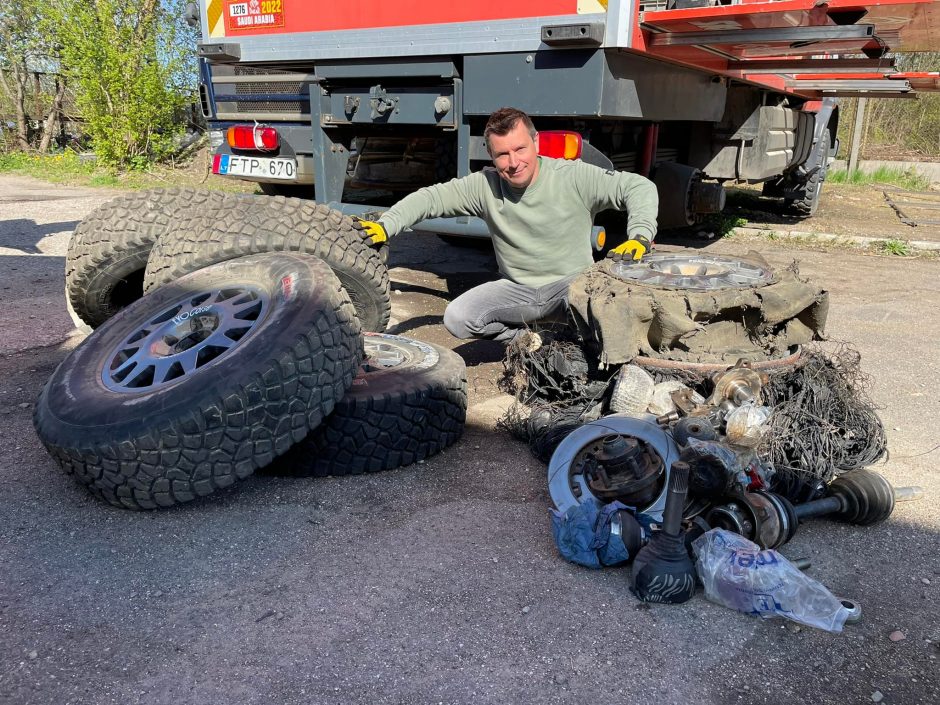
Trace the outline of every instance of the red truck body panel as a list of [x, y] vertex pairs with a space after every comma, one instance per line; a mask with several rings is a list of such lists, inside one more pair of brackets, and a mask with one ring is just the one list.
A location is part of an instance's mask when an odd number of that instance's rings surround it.
[[305, 0], [224, 0], [226, 30], [242, 35], [300, 32], [334, 31], [497, 20], [569, 14], [577, 13], [578, 0], [479, 0], [449, 3], [438, 0], [359, 0], [355, 2], [311, 2]]

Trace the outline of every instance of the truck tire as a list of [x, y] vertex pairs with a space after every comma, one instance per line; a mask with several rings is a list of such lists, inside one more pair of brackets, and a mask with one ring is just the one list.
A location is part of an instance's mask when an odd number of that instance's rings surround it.
[[130, 509], [151, 509], [192, 501], [245, 478], [302, 439], [328, 415], [351, 384], [362, 357], [362, 338], [352, 305], [329, 266], [314, 257], [289, 253], [270, 253], [245, 258], [200, 270], [135, 302], [100, 326], [60, 364], [38, 397], [33, 423], [43, 444], [63, 469], [105, 502]]
[[445, 348], [395, 335], [365, 333], [366, 358], [352, 386], [326, 421], [279, 459], [271, 469], [276, 473], [297, 476], [336, 476], [381, 471], [409, 465], [439, 452], [457, 441], [461, 435], [466, 417], [467, 399], [466, 367], [460, 356]]
[[801, 197], [796, 199], [784, 199], [785, 206], [789, 208], [799, 215], [807, 217], [813, 216], [817, 212], [820, 202], [822, 187], [828, 171], [828, 164], [824, 164], [823, 166], [810, 176], [805, 185], [800, 189]]
[[259, 198], [250, 203], [239, 204], [238, 217], [197, 216], [178, 223], [173, 231], [162, 236], [151, 252], [144, 279], [144, 288], [146, 292], [202, 267], [250, 254], [280, 251], [293, 251], [311, 254], [323, 259], [333, 270], [348, 293], [364, 330], [376, 332], [384, 331], [390, 318], [391, 301], [388, 271], [381, 254], [366, 244], [360, 232], [352, 227], [352, 220], [325, 206], [296, 199], [275, 199], [277, 203], [266, 203], [269, 199]]
[[143, 295], [143, 278], [149, 254], [158, 237], [171, 229], [182, 213], [190, 211], [200, 212], [222, 209], [227, 195], [186, 188], [173, 188], [147, 191], [120, 196], [98, 207], [78, 225], [70, 240], [66, 260], [66, 296], [76, 316], [91, 328], [95, 328], [123, 308]]

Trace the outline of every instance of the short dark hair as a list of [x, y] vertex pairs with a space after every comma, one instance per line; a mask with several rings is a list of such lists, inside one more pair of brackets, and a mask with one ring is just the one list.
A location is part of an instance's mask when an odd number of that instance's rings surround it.
[[488, 119], [484, 131], [484, 141], [489, 152], [489, 135], [504, 136], [514, 129], [517, 124], [521, 121], [527, 129], [531, 137], [535, 138], [537, 132], [531, 119], [526, 113], [518, 109], [510, 107], [503, 107], [493, 112]]

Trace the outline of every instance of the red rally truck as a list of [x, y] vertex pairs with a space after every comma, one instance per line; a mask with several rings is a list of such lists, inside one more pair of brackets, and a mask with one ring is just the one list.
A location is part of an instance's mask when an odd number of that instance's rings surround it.
[[[816, 209], [829, 161], [836, 151], [839, 96], [905, 97], [940, 87], [937, 73], [899, 73], [891, 52], [940, 50], [940, 2], [933, 0], [512, 0], [448, 3], [437, 0], [346, 0], [337, 3], [302, 0], [200, 0], [201, 107], [209, 121], [214, 173], [258, 182], [265, 193], [309, 197], [349, 214], [372, 214], [416, 188], [478, 170], [489, 162], [482, 135], [487, 115], [501, 106], [515, 106], [530, 114], [541, 134], [541, 153], [649, 175], [659, 187], [661, 228], [685, 227], [723, 208], [725, 182], [761, 183], [766, 195], [783, 198], [797, 211], [810, 216]], [[419, 222], [414, 230], [461, 236], [488, 236], [485, 224], [471, 217]]]

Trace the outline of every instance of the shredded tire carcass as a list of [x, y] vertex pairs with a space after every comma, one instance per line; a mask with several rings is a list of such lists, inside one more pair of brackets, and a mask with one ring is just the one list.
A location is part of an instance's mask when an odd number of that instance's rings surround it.
[[602, 367], [627, 363], [637, 356], [686, 361], [726, 361], [731, 364], [740, 359], [755, 360], [784, 356], [796, 346], [822, 339], [828, 312], [828, 292], [800, 277], [795, 263], [785, 270], [774, 272], [767, 282], [752, 286], [734, 286], [707, 288], [689, 288], [616, 276], [618, 264], [605, 260], [572, 281], [569, 293], [570, 308], [581, 336]]

